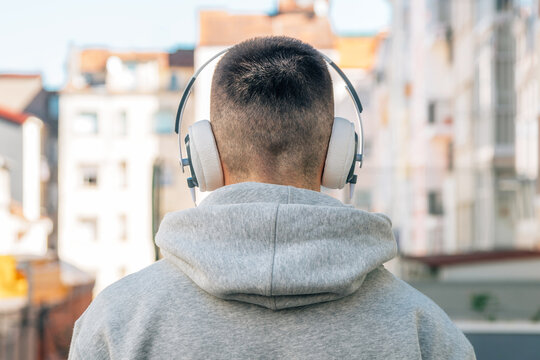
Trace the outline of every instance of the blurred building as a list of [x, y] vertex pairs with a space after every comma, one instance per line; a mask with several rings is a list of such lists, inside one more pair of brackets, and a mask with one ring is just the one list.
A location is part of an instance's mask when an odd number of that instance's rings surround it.
[[392, 34], [383, 45], [374, 69], [376, 83], [374, 90], [377, 123], [380, 133], [374, 146], [376, 154], [386, 150], [391, 154], [377, 162], [383, 164], [379, 177], [388, 181], [377, 181], [373, 193], [374, 209], [391, 213], [401, 252], [408, 254], [420, 255], [538, 247], [540, 243], [538, 200], [538, 98], [538, 2], [486, 1], [463, 1], [453, 2], [434, 0], [394, 0]]
[[401, 251], [405, 253], [429, 253], [455, 250], [454, 237], [453, 209], [445, 205], [444, 199], [452, 198], [451, 157], [454, 120], [452, 110], [452, 71], [453, 54], [448, 6], [449, 2], [397, 1], [393, 2], [392, 34], [384, 42], [373, 70], [374, 81], [373, 98], [373, 116], [370, 125], [376, 128], [377, 136], [373, 144], [374, 160], [378, 165], [375, 185], [372, 189], [373, 210], [390, 214], [393, 220], [395, 234]]
[[43, 214], [43, 196], [44, 184], [42, 177], [42, 162], [43, 122], [35, 116], [0, 107], [0, 240], [0, 254], [30, 254], [44, 256], [47, 252], [47, 239], [52, 230], [52, 221]]
[[455, 156], [456, 180], [457, 238], [461, 249], [478, 249], [509, 248], [515, 246], [515, 228], [518, 215], [515, 208], [519, 194], [516, 187], [515, 164], [515, 108], [516, 96], [514, 84], [515, 64], [515, 39], [512, 30], [514, 20], [511, 1], [483, 2], [473, 4], [462, 3], [454, 5], [455, 51], [456, 58], [454, 67], [456, 106]]
[[[538, 65], [535, 44], [538, 40], [535, 28], [539, 21], [538, 9], [524, 20], [520, 15], [526, 2], [535, 7], [533, 2], [502, 1], [483, 1], [472, 4], [460, 2], [452, 6], [455, 55], [454, 77], [456, 81], [454, 110], [456, 117], [454, 156], [456, 180], [456, 204], [457, 240], [460, 248], [478, 250], [522, 248], [534, 248], [540, 245], [539, 219], [534, 204], [535, 183], [538, 179], [538, 173], [534, 174], [535, 166], [531, 165], [538, 157]], [[524, 21], [530, 23], [528, 31], [519, 30]], [[529, 79], [522, 78], [527, 71]]]
[[517, 17], [514, 27], [514, 31], [516, 39], [516, 73], [515, 77], [516, 93], [516, 136], [515, 155], [516, 181], [515, 185], [522, 200], [518, 202], [518, 220], [516, 224], [516, 241], [518, 246], [529, 247], [538, 246], [540, 234], [540, 83], [540, 1], [520, 2], [516, 9]]
[[[42, 89], [40, 76], [2, 74], [0, 78], [0, 263], [0, 359], [49, 359], [66, 358], [74, 322], [80, 316], [91, 300], [93, 281], [92, 277], [65, 263], [60, 263], [57, 258], [55, 237], [51, 236], [54, 226], [54, 218], [56, 209], [55, 180], [55, 157], [56, 141], [54, 115], [48, 112], [54, 107], [54, 95]], [[13, 108], [4, 107], [3, 103], [9, 103]], [[15, 109], [26, 109], [32, 113], [23, 112]]]
[[402, 275], [408, 279], [409, 284], [421, 291], [439, 305], [465, 334], [474, 347], [477, 359], [513, 359], [536, 360], [540, 351], [540, 306], [538, 300], [540, 296], [540, 250], [496, 250], [487, 252], [433, 255], [402, 258]]
[[[181, 180], [177, 159], [178, 147], [174, 127], [176, 110], [182, 90], [193, 71], [193, 51], [181, 50], [174, 53], [130, 51], [113, 51], [105, 49], [82, 49], [72, 48], [68, 63], [68, 83], [59, 96], [59, 254], [62, 259], [96, 275], [96, 293], [113, 282], [152, 263], [158, 256], [153, 237], [164, 213], [191, 206], [189, 192]], [[193, 111], [188, 107], [185, 118], [190, 124]]]
[[0, 256], [0, 359], [40, 360], [51, 359], [67, 359], [74, 323], [90, 303], [92, 299], [93, 278], [68, 264], [59, 261], [54, 257]]
[[[41, 149], [41, 169], [40, 173], [42, 186], [41, 193], [41, 213], [46, 215], [53, 221], [53, 229], [49, 236], [47, 245], [54, 253], [57, 242], [57, 218], [58, 200], [57, 177], [57, 140], [58, 130], [57, 123], [58, 117], [57, 96], [55, 92], [44, 89], [41, 76], [37, 74], [2, 73], [0, 77], [0, 106], [17, 113], [30, 114], [40, 119], [44, 125], [41, 130], [42, 136], [40, 143]], [[15, 190], [19, 184], [11, 182]], [[14, 164], [15, 168], [20, 164]]]

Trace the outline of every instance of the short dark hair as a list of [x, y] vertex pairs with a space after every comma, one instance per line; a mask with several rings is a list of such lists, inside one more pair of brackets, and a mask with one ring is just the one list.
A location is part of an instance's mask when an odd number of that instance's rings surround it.
[[309, 45], [291, 37], [275, 36], [250, 39], [235, 45], [222, 58], [217, 65], [213, 77], [211, 95], [211, 122], [222, 161], [231, 173], [237, 176], [246, 176], [256, 171], [278, 176], [292, 170], [310, 180], [317, 175], [324, 162], [334, 117], [333, 87], [327, 64], [319, 52]]

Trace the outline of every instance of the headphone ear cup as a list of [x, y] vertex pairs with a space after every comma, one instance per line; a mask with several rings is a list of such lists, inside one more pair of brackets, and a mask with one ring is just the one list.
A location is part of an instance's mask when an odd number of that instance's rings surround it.
[[343, 118], [335, 117], [331, 134], [324, 168], [322, 178], [322, 186], [333, 189], [340, 189], [344, 187], [354, 159], [356, 147], [355, 136], [355, 131], [354, 124]]
[[224, 185], [223, 174], [219, 154], [210, 122], [207, 120], [202, 120], [194, 123], [188, 130], [190, 142], [190, 159], [193, 170], [196, 173], [191, 175], [196, 178], [200, 191], [212, 191]]

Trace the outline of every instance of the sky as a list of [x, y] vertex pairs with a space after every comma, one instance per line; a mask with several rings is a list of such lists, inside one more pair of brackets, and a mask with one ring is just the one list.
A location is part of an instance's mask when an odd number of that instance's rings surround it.
[[[131, 0], [0, 0], [2, 19], [0, 23], [0, 73], [41, 73], [47, 89], [58, 89], [63, 85], [65, 78], [65, 64], [71, 46], [83, 47], [100, 46], [117, 49], [158, 50], [172, 51], [179, 48], [194, 48], [197, 40], [198, 9], [222, 9], [234, 12], [249, 13], [275, 13], [277, 8], [277, 0], [156, 0], [149, 1]], [[386, 27], [390, 22], [391, 10], [388, 0], [331, 0], [330, 13], [331, 24], [335, 32], [341, 35], [358, 35], [373, 34]]]

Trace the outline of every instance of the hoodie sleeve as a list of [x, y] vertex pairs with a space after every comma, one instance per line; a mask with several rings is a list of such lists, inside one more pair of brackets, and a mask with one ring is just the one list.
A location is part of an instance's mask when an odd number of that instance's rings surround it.
[[[476, 359], [473, 347], [463, 333], [457, 328], [443, 311], [435, 307], [431, 309], [424, 309], [417, 314], [418, 329], [418, 339], [422, 356], [422, 359], [474, 360]], [[431, 307], [429, 303], [427, 307]]]

